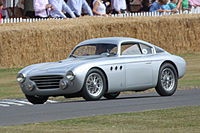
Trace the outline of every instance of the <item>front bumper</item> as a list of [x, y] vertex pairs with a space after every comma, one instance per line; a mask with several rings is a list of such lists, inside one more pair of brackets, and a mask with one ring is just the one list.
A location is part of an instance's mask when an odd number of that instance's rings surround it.
[[[82, 83], [77, 79], [76, 79], [72, 81], [67, 81], [67, 83], [68, 83], [66, 88], [62, 88], [60, 85], [59, 88], [56, 88], [50, 87], [50, 89], [47, 88], [43, 89], [39, 88], [34, 81], [30, 80], [30, 78], [26, 78], [25, 82], [23, 83], [19, 83], [20, 86], [24, 94], [28, 95], [32, 95], [49, 96], [57, 96], [61, 95], [72, 94], [80, 91], [82, 87]], [[30, 84], [34, 85], [33, 86], [32, 90], [31, 88], [30, 90]], [[63, 80], [67, 80], [65, 79], [63, 78]]]

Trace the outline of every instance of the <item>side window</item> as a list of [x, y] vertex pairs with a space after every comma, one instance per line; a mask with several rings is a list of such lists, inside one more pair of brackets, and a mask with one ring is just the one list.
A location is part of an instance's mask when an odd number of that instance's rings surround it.
[[116, 55], [117, 53], [118, 47], [114, 47], [114, 48], [110, 50], [110, 54], [112, 54]]
[[142, 54], [152, 54], [153, 52], [152, 51], [152, 47], [142, 44], [140, 44], [140, 49], [141, 47]]
[[138, 55], [142, 54], [138, 44], [136, 43], [124, 43], [126, 44], [121, 44], [121, 55]]

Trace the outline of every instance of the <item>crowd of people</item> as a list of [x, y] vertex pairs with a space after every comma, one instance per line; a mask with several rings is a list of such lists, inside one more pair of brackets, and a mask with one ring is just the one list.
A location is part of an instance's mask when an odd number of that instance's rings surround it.
[[[131, 0], [18, 0], [16, 7], [18, 7], [23, 14], [23, 16], [31, 18], [50, 18], [48, 17], [57, 18], [73, 18], [82, 16], [87, 14], [91, 16], [96, 15], [107, 16], [113, 14], [120, 14], [128, 12], [131, 12], [131, 6], [130, 4]], [[141, 6], [138, 12], [176, 12], [179, 10], [189, 10], [193, 8], [199, 8], [200, 4], [200, 0], [138, 0], [141, 4]], [[5, 5], [5, 0], [0, 0], [0, 11], [2, 10], [4, 5]], [[1, 17], [1, 12], [0, 14], [0, 19]]]

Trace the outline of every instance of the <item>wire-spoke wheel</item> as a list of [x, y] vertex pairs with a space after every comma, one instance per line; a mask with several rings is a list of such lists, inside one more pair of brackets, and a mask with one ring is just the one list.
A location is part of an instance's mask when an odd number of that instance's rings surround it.
[[106, 80], [104, 74], [98, 69], [91, 69], [88, 73], [86, 77], [83, 89], [83, 95], [84, 99], [89, 100], [97, 100], [101, 98], [104, 93], [106, 89]]
[[175, 76], [173, 72], [170, 68], [166, 68], [162, 71], [161, 76], [161, 83], [162, 85], [165, 90], [170, 91], [173, 89], [175, 82]]
[[164, 96], [170, 96], [174, 94], [176, 90], [178, 83], [177, 72], [173, 65], [168, 63], [166, 63], [162, 65], [159, 72], [158, 82], [156, 87], [155, 87], [157, 92], [158, 92], [159, 95]]

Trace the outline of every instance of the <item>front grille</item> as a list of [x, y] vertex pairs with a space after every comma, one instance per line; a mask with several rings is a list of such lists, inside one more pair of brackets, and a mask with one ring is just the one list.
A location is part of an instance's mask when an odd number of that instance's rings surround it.
[[30, 80], [34, 81], [39, 89], [52, 89], [59, 88], [59, 84], [60, 80], [64, 77], [60, 75], [45, 75], [43, 76], [36, 76], [30, 77]]

